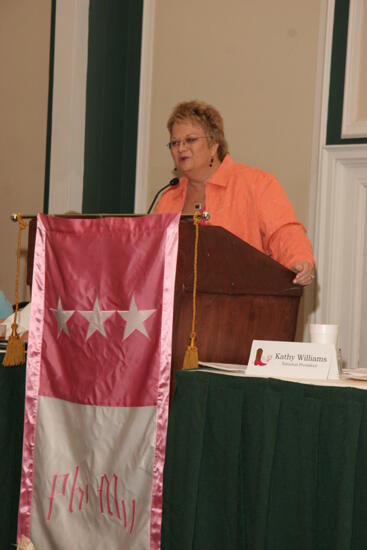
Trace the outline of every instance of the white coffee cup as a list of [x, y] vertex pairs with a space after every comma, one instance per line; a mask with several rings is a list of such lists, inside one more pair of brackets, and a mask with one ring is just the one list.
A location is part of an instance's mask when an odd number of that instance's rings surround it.
[[338, 337], [338, 324], [314, 324], [310, 323], [309, 326], [310, 340], [312, 343], [327, 344], [332, 344], [336, 345]]

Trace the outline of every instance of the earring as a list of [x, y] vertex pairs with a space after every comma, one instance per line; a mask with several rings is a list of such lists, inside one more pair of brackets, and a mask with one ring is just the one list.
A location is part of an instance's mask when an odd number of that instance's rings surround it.
[[209, 167], [211, 168], [213, 165], [214, 160], [213, 157], [210, 159]]
[[174, 172], [177, 172], [177, 167], [175, 166], [174, 168]]

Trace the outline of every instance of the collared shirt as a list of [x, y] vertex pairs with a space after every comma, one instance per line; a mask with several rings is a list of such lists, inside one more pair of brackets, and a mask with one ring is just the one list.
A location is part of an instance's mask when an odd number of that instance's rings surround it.
[[[205, 185], [205, 210], [210, 213], [209, 225], [221, 226], [267, 255], [289, 268], [301, 261], [308, 261], [314, 265], [314, 261], [311, 244], [308, 238], [304, 227], [295, 216], [294, 209], [277, 179], [263, 170], [236, 163], [227, 155], [216, 172], [208, 179]], [[181, 177], [178, 185], [167, 190], [161, 197], [155, 208], [153, 213], [175, 213], [182, 212], [185, 202], [188, 184], [188, 178]]]

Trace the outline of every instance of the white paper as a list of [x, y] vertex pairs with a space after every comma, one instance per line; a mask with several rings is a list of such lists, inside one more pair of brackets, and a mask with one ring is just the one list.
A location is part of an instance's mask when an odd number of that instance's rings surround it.
[[302, 343], [294, 342], [272, 341], [266, 341], [254, 340], [252, 345], [248, 367], [247, 366], [246, 375], [296, 379], [311, 379], [316, 380], [339, 379], [335, 346], [328, 344]]
[[343, 377], [358, 380], [366, 380], [367, 382], [367, 369], [365, 368], [355, 368], [353, 369], [344, 369], [343, 372]]
[[199, 361], [199, 368], [202, 367], [215, 370], [219, 370], [233, 372], [244, 373], [247, 366], [238, 364], [222, 363], [205, 362]]

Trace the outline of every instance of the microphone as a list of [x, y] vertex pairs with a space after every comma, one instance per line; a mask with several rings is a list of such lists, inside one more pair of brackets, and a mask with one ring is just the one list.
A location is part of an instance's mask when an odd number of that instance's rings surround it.
[[169, 183], [160, 189], [158, 191], [154, 197], [152, 202], [147, 212], [149, 215], [155, 203], [157, 198], [160, 194], [163, 191], [167, 188], [171, 186], [176, 186], [179, 182], [179, 178], [175, 177], [176, 178], [171, 179]]

